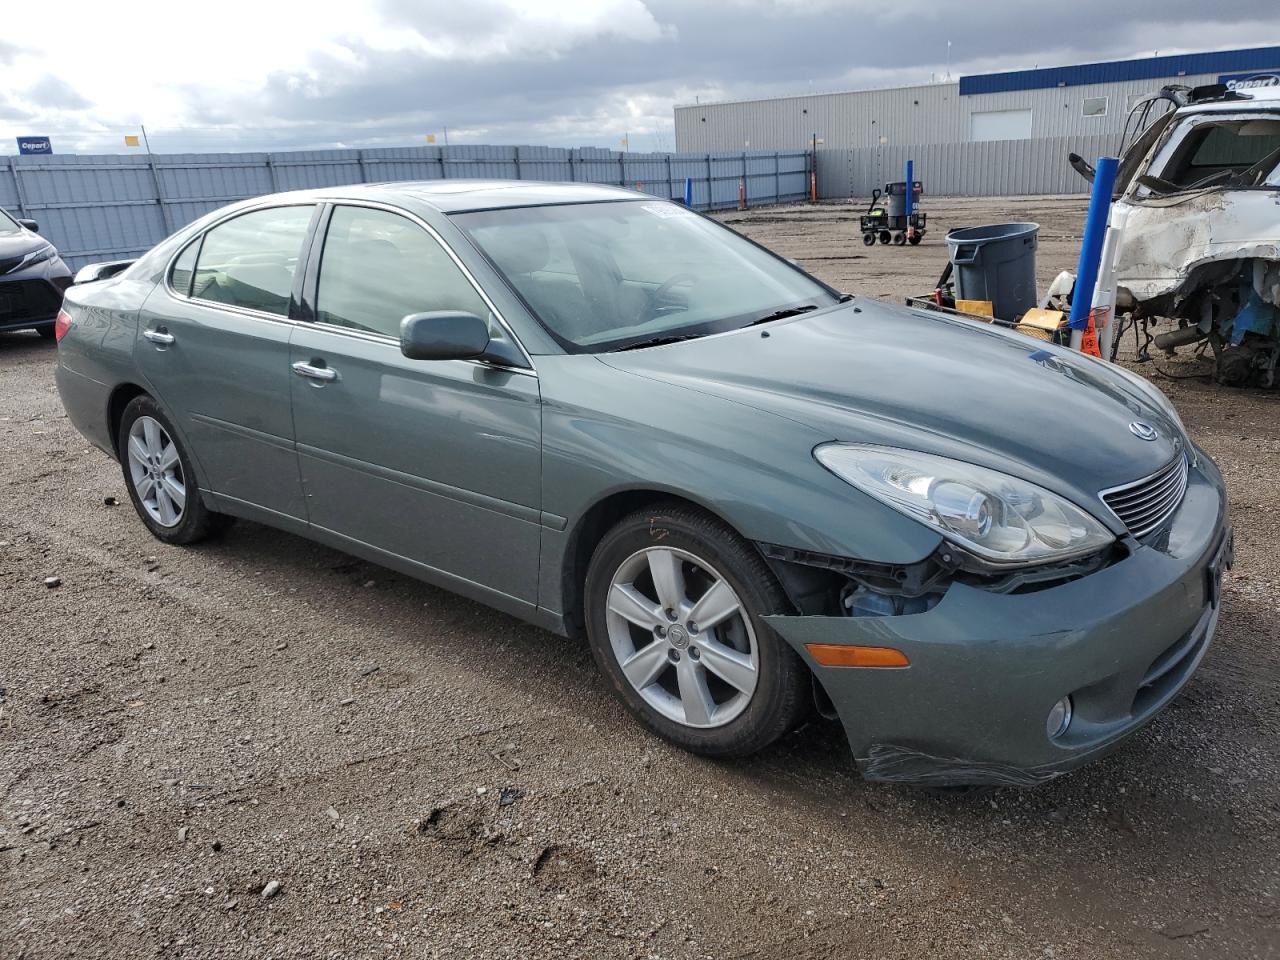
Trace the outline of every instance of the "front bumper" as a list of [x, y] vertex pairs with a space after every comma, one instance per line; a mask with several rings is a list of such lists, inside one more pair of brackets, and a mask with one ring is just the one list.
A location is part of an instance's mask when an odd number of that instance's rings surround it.
[[[835, 707], [861, 771], [868, 779], [943, 785], [964, 784], [1033, 785], [1054, 778], [1109, 750], [1154, 717], [1176, 696], [1202, 661], [1216, 627], [1220, 610], [1219, 577], [1232, 558], [1222, 477], [1203, 452], [1166, 536], [1147, 546], [1129, 541], [1130, 555], [1110, 567], [1070, 583], [1030, 593], [1000, 594], [953, 583], [937, 606], [922, 614], [881, 617], [769, 617], [770, 626], [805, 658]], [[888, 646], [906, 653], [911, 665], [901, 669], [820, 667], [807, 652], [806, 643]], [[1053, 704], [1070, 694], [1075, 712], [1067, 730], [1054, 740], [1046, 733], [1046, 718]]]
[[0, 332], [30, 329], [54, 323], [66, 289], [72, 282], [73, 276], [69, 268], [58, 256], [15, 272], [0, 275]]

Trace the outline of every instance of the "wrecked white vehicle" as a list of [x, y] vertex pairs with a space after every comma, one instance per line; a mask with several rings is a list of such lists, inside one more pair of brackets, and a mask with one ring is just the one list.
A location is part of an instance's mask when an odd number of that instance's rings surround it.
[[[1141, 132], [1122, 156], [1109, 223], [1115, 255], [1110, 264], [1117, 318], [1115, 343], [1130, 325], [1148, 335], [1139, 355], [1144, 360], [1150, 342], [1170, 353], [1183, 345], [1212, 350], [1215, 380], [1230, 385], [1275, 387], [1280, 356], [1280, 86], [1231, 91], [1216, 86], [1196, 89], [1167, 88], [1135, 105], [1131, 118]], [[1148, 328], [1161, 317], [1177, 321], [1177, 327], [1152, 337]], [[1074, 154], [1070, 162], [1091, 180], [1092, 169]]]

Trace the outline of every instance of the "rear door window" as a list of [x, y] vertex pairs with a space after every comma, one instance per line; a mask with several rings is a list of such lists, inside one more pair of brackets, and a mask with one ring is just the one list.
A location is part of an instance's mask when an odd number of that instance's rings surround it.
[[215, 226], [205, 234], [194, 273], [191, 297], [281, 316], [288, 316], [290, 296], [314, 206], [304, 205], [264, 209], [244, 214]]

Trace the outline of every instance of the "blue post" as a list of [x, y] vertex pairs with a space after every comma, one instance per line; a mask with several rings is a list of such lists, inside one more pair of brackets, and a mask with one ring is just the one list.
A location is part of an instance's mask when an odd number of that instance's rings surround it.
[[693, 177], [686, 177], [684, 187], [684, 202], [687, 207], [692, 207], [693, 203]]
[[905, 214], [908, 220], [912, 214], [914, 197], [913, 188], [913, 160], [907, 159], [905, 165], [906, 188], [905, 209]]
[[1097, 162], [1072, 297], [1069, 325], [1072, 330], [1087, 330], [1098, 273], [1119, 160], [1113, 157], [1101, 157]]

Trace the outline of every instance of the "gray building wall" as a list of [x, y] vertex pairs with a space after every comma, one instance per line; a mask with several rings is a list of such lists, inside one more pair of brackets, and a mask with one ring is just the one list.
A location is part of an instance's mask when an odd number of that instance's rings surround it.
[[[1122, 133], [1131, 98], [1154, 92], [1166, 83], [1181, 83], [1193, 86], [1216, 82], [1216, 74], [1157, 79], [960, 96], [958, 83], [942, 83], [885, 89], [675, 107], [675, 137], [678, 151], [802, 148], [809, 145], [816, 134], [826, 149], [970, 142], [971, 118], [975, 112], [1032, 109], [1032, 138], [1083, 137]], [[1103, 116], [1083, 116], [1082, 107], [1084, 99], [1108, 96], [1108, 112]]]
[[0, 206], [16, 215], [38, 220], [42, 232], [74, 268], [93, 261], [134, 258], [193, 219], [230, 202], [279, 191], [367, 182], [469, 178], [487, 178], [604, 183], [637, 189], [661, 198], [683, 198], [685, 178], [693, 179], [693, 206], [699, 210], [737, 206], [741, 180], [751, 205], [804, 200], [809, 194], [810, 155], [805, 149], [683, 153], [624, 153], [596, 148], [467, 145], [463, 146], [228, 154], [0, 156]]
[[[958, 82], [760, 100], [679, 106], [675, 110], [675, 139], [679, 150], [783, 149], [809, 147], [817, 137], [817, 190], [820, 198], [867, 197], [873, 187], [902, 178], [905, 159], [913, 159], [915, 178], [922, 180], [927, 195], [982, 195], [1084, 193], [1089, 185], [1067, 165], [1066, 155], [1073, 151], [1091, 159], [1118, 150], [1132, 100], [1174, 82], [1192, 86], [1216, 82], [1217, 74], [1196, 75], [960, 96]], [[1031, 109], [1031, 138], [975, 142], [970, 135], [974, 112]], [[1107, 112], [1101, 116], [1084, 116], [1084, 100], [1107, 96]]]

